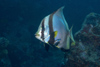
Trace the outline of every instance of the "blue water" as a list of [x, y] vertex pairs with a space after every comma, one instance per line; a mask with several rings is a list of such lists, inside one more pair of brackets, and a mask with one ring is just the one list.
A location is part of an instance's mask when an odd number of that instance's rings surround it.
[[[46, 52], [44, 48], [43, 43], [36, 39], [34, 35], [37, 30], [41, 20], [46, 16], [51, 13], [55, 11], [59, 8], [63, 6], [65, 6], [64, 11], [64, 15], [70, 27], [73, 25], [73, 31], [74, 33], [78, 31], [82, 26], [82, 24], [87, 14], [91, 13], [89, 12], [94, 12], [100, 14], [100, 0], [0, 0], [0, 37], [4, 37], [10, 41], [10, 43], [7, 48], [8, 52], [8, 56], [10, 60], [12, 67], [60, 67], [61, 63], [63, 63], [63, 56], [64, 58], [63, 52], [62, 52], [59, 50], [51, 48], [49, 52]], [[0, 67], [2, 67], [1, 65]]]

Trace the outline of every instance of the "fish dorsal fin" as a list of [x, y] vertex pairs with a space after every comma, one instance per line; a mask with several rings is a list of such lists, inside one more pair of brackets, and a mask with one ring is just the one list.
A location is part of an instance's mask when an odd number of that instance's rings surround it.
[[60, 8], [55, 12], [55, 16], [56, 14], [60, 19], [61, 17], [61, 21], [64, 22], [62, 23], [66, 25], [67, 29], [69, 29], [68, 25], [65, 19], [63, 12], [64, 6]]
[[54, 13], [61, 18], [63, 18], [63, 12], [64, 6], [60, 8]]

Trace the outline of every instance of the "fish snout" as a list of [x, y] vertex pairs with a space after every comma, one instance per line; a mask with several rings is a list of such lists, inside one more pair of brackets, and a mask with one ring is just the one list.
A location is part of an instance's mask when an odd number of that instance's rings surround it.
[[39, 34], [35, 34], [35, 37], [38, 38], [39, 38], [40, 35]]

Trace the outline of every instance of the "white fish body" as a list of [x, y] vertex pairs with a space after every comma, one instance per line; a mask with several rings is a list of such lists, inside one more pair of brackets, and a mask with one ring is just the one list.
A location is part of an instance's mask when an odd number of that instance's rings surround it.
[[74, 43], [75, 43], [72, 33], [72, 29], [69, 30], [68, 24], [67, 23], [64, 17], [63, 12], [63, 8], [65, 7], [62, 7], [60, 8], [55, 12], [47, 16], [42, 20], [40, 25], [36, 34], [36, 38], [37, 38], [43, 42], [48, 43], [46, 44], [52, 45], [58, 48], [67, 50], [70, 49], [70, 37]]

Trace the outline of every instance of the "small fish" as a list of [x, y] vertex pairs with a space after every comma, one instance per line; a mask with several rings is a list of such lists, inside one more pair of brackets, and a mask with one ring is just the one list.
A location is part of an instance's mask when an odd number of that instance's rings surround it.
[[69, 29], [68, 25], [64, 17], [63, 12], [64, 7], [59, 8], [58, 10], [47, 16], [42, 20], [39, 26], [38, 30], [35, 35], [35, 37], [45, 43], [44, 46], [47, 51], [49, 50], [49, 46], [56, 47], [64, 51], [67, 50], [69, 50], [71, 46], [70, 41], [71, 43], [70, 38], [72, 41], [72, 45], [75, 45], [75, 41], [73, 37], [72, 30], [72, 26], [70, 30]]

